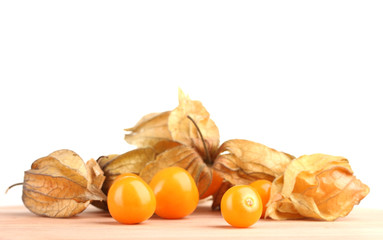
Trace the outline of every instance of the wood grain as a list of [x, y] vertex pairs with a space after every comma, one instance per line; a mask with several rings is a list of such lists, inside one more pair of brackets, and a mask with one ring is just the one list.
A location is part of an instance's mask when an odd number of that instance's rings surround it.
[[79, 239], [83, 240], [112, 239], [231, 239], [286, 239], [308, 239], [312, 240], [319, 239], [383, 239], [383, 210], [365, 209], [356, 208], [346, 217], [333, 222], [309, 221], [311, 220], [286, 221], [260, 220], [250, 228], [242, 229], [233, 228], [228, 225], [217, 211], [211, 211], [208, 202], [200, 205], [192, 215], [180, 220], [165, 220], [155, 216], [141, 224], [133, 225], [123, 225], [118, 223], [106, 213], [92, 207], [77, 216], [70, 218], [55, 219], [37, 216], [31, 213], [23, 206], [0, 208], [0, 239]]

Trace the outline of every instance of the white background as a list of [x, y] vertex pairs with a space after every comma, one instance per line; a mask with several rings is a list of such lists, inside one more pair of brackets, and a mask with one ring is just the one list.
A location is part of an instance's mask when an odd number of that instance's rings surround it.
[[220, 130], [222, 141], [234, 138], [242, 138], [256, 141], [297, 156], [319, 152], [347, 157], [357, 177], [370, 186], [372, 192], [360, 203], [362, 207], [381, 208], [383, 200], [382, 174], [383, 122], [382, 112], [383, 96], [383, 5], [380, 1], [126, 1], [0, 1], [0, 142], [1, 156], [0, 179], [0, 205], [21, 205], [21, 187], [14, 188], [5, 196], [4, 191], [11, 184], [23, 181], [23, 173], [33, 161], [55, 150], [66, 148], [74, 150], [85, 160], [107, 154], [124, 152], [132, 148], [124, 141], [124, 128], [130, 127], [146, 113], [170, 110], [178, 105], [177, 92], [179, 86], [194, 99], [202, 101]]

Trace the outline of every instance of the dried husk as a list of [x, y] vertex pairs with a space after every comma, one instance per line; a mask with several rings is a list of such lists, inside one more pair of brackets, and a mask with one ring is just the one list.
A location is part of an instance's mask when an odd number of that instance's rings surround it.
[[114, 180], [121, 174], [128, 173], [133, 173], [138, 175], [147, 163], [155, 159], [155, 151], [151, 148], [140, 148], [133, 150], [117, 156], [110, 161], [102, 167], [106, 178], [102, 189], [106, 194]]
[[157, 143], [153, 146], [153, 150], [154, 150], [156, 154], [161, 154], [159, 153], [165, 152], [165, 151], [178, 146], [182, 145], [184, 144], [175, 141], [169, 140], [164, 140]]
[[281, 175], [274, 180], [271, 187], [270, 195], [270, 199], [266, 209], [265, 218], [268, 217], [279, 220], [294, 219], [300, 219], [304, 217], [298, 213], [294, 206], [289, 198], [283, 198], [281, 194], [282, 189], [284, 181], [284, 177], [285, 176]]
[[[181, 91], [183, 90], [179, 90], [179, 104], [177, 108], [172, 111], [169, 116], [168, 127], [173, 141], [177, 141], [188, 146], [195, 148], [199, 153], [203, 159], [211, 159], [219, 146], [219, 132], [218, 128], [210, 117], [210, 115], [201, 102], [192, 100]], [[203, 137], [203, 139], [200, 136], [196, 127], [189, 117], [192, 118], [200, 130]], [[212, 156], [206, 156], [203, 141], [207, 148], [207, 152]]]
[[355, 177], [347, 159], [341, 157], [322, 154], [315, 154], [311, 155], [304, 155], [292, 161], [290, 165], [286, 168], [284, 175], [276, 179], [273, 183], [271, 191], [271, 195], [267, 210], [265, 215], [277, 220], [302, 218], [306, 217], [321, 220], [332, 221], [340, 217], [344, 217], [352, 210], [353, 206], [359, 203], [369, 192], [369, 187]]
[[120, 155], [118, 154], [109, 154], [111, 155], [101, 156], [99, 157], [96, 162], [97, 162], [100, 167], [103, 168], [104, 168], [106, 164], [107, 164], [111, 161], [118, 156]]
[[[201, 102], [192, 100], [181, 91], [183, 90], [179, 90], [179, 105], [173, 110], [160, 113], [152, 113], [145, 116], [133, 127], [125, 129], [125, 130], [130, 132], [125, 135], [125, 140], [130, 144], [140, 147], [153, 147], [160, 142], [170, 141], [173, 142], [177, 142], [196, 149], [203, 159], [211, 159], [215, 153], [219, 145], [219, 131], [213, 120], [210, 119], [210, 115]], [[189, 118], [192, 118], [198, 126], [204, 139], [204, 141], [199, 134], [197, 129], [193, 123]], [[203, 141], [207, 149], [208, 156], [206, 156]]]
[[38, 215], [53, 217], [71, 217], [85, 210], [91, 200], [104, 200], [106, 197], [100, 189], [104, 178], [102, 171], [94, 160], [90, 160], [86, 165], [80, 157], [75, 152], [68, 150], [60, 150], [54, 152], [46, 157], [40, 158], [33, 163], [31, 169], [25, 172], [23, 187], [23, 192], [22, 199], [26, 207], [32, 212]]
[[218, 150], [216, 158], [214, 162], [213, 168], [217, 171], [229, 182], [234, 185], [249, 184], [254, 181], [260, 179], [264, 179], [272, 181], [277, 177], [282, 174], [289, 163], [291, 162], [292, 156], [268, 147], [262, 144], [247, 140], [237, 139], [229, 140], [223, 143]]
[[130, 144], [134, 145], [138, 147], [150, 147], [161, 141], [168, 140], [172, 140], [170, 132], [168, 128], [168, 120], [170, 112], [166, 111], [161, 113], [151, 113], [146, 115], [142, 118], [137, 123], [134, 127], [125, 129], [125, 131], [128, 131], [129, 133], [125, 135], [125, 140]]
[[[125, 140], [129, 143], [141, 147], [148, 147], [153, 149], [156, 156], [154, 160], [149, 162], [139, 174], [149, 183], [156, 172], [166, 167], [177, 166], [185, 168], [192, 175], [196, 182], [200, 194], [202, 195], [210, 185], [212, 177], [211, 171], [204, 162], [212, 163], [212, 159], [219, 145], [219, 132], [217, 127], [214, 122], [210, 119], [210, 115], [199, 101], [193, 101], [179, 89], [179, 106], [172, 111], [154, 114], [149, 114], [143, 117], [134, 127], [125, 129], [131, 132], [125, 136]], [[103, 167], [108, 183], [110, 173]], [[199, 136], [198, 128], [201, 133]]]

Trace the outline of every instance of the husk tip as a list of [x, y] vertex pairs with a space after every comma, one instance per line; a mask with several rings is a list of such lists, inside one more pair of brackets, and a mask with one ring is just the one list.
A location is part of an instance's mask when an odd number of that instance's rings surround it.
[[13, 184], [6, 189], [5, 194], [7, 194], [10, 189], [16, 186], [23, 185], [23, 183], [15, 183], [17, 184]]

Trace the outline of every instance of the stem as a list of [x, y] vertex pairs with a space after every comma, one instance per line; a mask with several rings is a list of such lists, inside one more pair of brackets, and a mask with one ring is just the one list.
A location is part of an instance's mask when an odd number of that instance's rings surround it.
[[15, 184], [14, 184], [8, 187], [5, 193], [6, 195], [8, 191], [12, 188], [19, 185], [23, 185], [23, 183], [17, 183]]
[[187, 118], [191, 120], [191, 121], [194, 125], [196, 127], [197, 131], [198, 132], [203, 144], [204, 149], [207, 160], [208, 165], [209, 164], [213, 164], [212, 163], [209, 152], [208, 151], [205, 141], [201, 132], [197, 124], [194, 120], [193, 118], [188, 115]]

